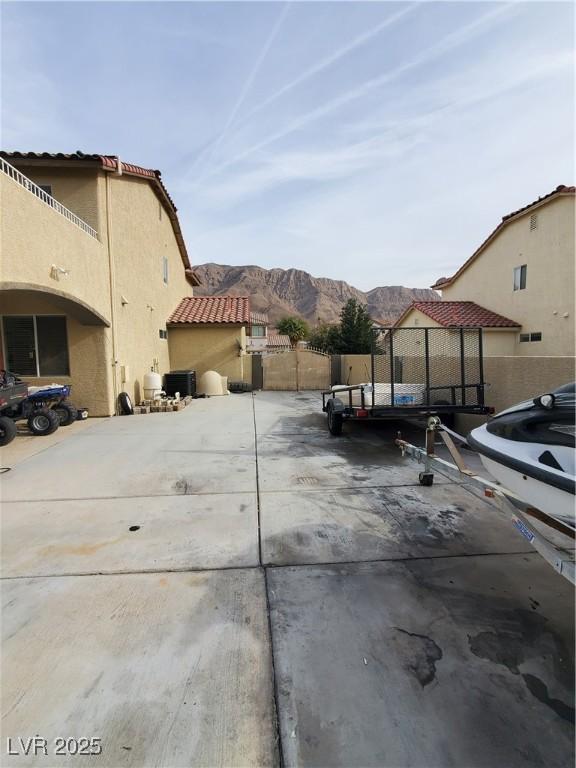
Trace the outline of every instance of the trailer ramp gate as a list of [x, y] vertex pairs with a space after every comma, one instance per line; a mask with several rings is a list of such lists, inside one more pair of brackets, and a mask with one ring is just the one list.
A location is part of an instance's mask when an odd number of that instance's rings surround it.
[[372, 336], [372, 350], [371, 355], [373, 388], [371, 407], [418, 406], [449, 406], [459, 408], [484, 407], [484, 386], [482, 328], [401, 327], [375, 329]]

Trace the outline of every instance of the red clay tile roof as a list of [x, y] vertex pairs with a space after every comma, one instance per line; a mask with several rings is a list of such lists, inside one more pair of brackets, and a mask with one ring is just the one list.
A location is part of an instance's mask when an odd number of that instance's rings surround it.
[[520, 324], [470, 301], [425, 301], [412, 303], [394, 325], [397, 326], [412, 309], [417, 309], [444, 327], [464, 327], [511, 328], [520, 327]]
[[250, 324], [250, 301], [249, 297], [229, 296], [200, 296], [198, 297], [186, 297], [182, 299], [178, 307], [168, 320], [168, 324]]
[[170, 219], [184, 265], [186, 278], [191, 284], [196, 286], [200, 285], [200, 280], [192, 268], [178, 219], [176, 207], [161, 179], [161, 171], [148, 169], [122, 161], [116, 156], [92, 154], [86, 154], [80, 151], [68, 154], [63, 153], [12, 152], [0, 151], [0, 156], [9, 161], [30, 161], [36, 165], [49, 164], [53, 166], [63, 160], [67, 164], [80, 166], [86, 163], [95, 162], [107, 171], [118, 172], [119, 168], [122, 174], [142, 177], [148, 179], [152, 185], [156, 194], [164, 205]]
[[444, 286], [451, 284], [480, 254], [483, 250], [510, 220], [517, 216], [522, 215], [534, 207], [539, 206], [558, 196], [566, 196], [576, 194], [576, 186], [559, 185], [556, 189], [519, 209], [504, 216], [499, 224], [457, 271], [452, 277], [443, 277], [438, 279], [431, 287], [434, 289], [440, 289]]
[[267, 342], [266, 346], [269, 347], [276, 348], [291, 347], [291, 344], [289, 336], [280, 334], [269, 333], [267, 338]]
[[251, 312], [251, 316], [250, 320], [252, 325], [262, 325], [267, 326], [269, 321], [268, 316], [266, 313], [255, 312]]

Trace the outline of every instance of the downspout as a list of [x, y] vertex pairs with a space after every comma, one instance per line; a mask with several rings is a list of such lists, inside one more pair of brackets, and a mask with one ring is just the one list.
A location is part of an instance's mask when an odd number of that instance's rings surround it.
[[[118, 368], [117, 349], [115, 297], [116, 290], [115, 272], [113, 255], [111, 225], [111, 185], [110, 173], [106, 172], [106, 223], [109, 273], [110, 308], [112, 343], [112, 373], [114, 404], [115, 413], [118, 413], [118, 391], [117, 372]], [[118, 157], [117, 160], [118, 175], [121, 175], [121, 165]]]

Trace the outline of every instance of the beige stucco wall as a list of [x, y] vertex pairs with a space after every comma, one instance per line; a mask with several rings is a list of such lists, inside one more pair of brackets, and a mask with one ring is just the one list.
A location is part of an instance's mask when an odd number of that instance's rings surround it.
[[[72, 384], [71, 402], [79, 406], [88, 408], [91, 416], [106, 416], [114, 413], [114, 408], [108, 362], [110, 358], [111, 340], [111, 332], [109, 328], [102, 326], [83, 325], [67, 313], [67, 326], [70, 372], [70, 376], [26, 377], [25, 381], [32, 385], [38, 385], [51, 383]], [[27, 297], [24, 302], [14, 294], [2, 297], [2, 314], [9, 315], [19, 314], [54, 315], [64, 315], [61, 307], [45, 295], [39, 294], [33, 297]]]
[[[109, 196], [111, 244], [114, 265], [117, 378], [119, 391], [126, 391], [137, 402], [142, 396], [144, 375], [154, 367], [162, 374], [181, 367], [170, 360], [168, 340], [160, 338], [159, 330], [166, 330], [166, 321], [183, 297], [192, 295], [192, 288], [186, 279], [181, 254], [175, 239], [170, 219], [149, 183], [142, 179], [109, 175]], [[163, 282], [163, 256], [168, 258], [168, 284]], [[127, 369], [129, 378], [122, 382], [122, 371]], [[122, 297], [128, 301], [123, 305]]]
[[[136, 402], [140, 399], [144, 374], [154, 367], [162, 374], [176, 367], [170, 362], [168, 340], [160, 338], [159, 330], [166, 330], [166, 321], [183, 297], [192, 295], [192, 288], [186, 279], [182, 259], [167, 212], [146, 180], [126, 175], [120, 177], [91, 169], [29, 168], [21, 168], [36, 183], [51, 184], [54, 197], [98, 230], [98, 240], [87, 234], [11, 179], [0, 173], [2, 258], [2, 278], [5, 287], [57, 291], [82, 302], [114, 327], [115, 351], [111, 339], [103, 365], [107, 383], [102, 395], [107, 402], [120, 391], [126, 391]], [[50, 275], [53, 263], [68, 270], [69, 274], [56, 280]], [[168, 259], [168, 284], [163, 281], [163, 256]], [[20, 301], [15, 311], [22, 314], [32, 311]], [[77, 366], [75, 390], [78, 391], [81, 368]], [[86, 383], [87, 388], [95, 388], [99, 379], [91, 377], [92, 384]], [[112, 312], [111, 283], [114, 300]]]
[[341, 355], [340, 362], [341, 369], [340, 384], [346, 384], [351, 385], [370, 382], [372, 377], [371, 372], [371, 356], [369, 355]]
[[[85, 303], [106, 319], [110, 321], [110, 310], [107, 249], [103, 243], [89, 235], [44, 203], [37, 197], [3, 174], [0, 174], [0, 195], [1, 279], [3, 283], [43, 287], [62, 292]], [[52, 264], [68, 270], [70, 274], [54, 279], [51, 275]]]
[[[575, 234], [574, 195], [557, 198], [511, 221], [495, 238], [453, 284], [443, 289], [442, 298], [446, 300], [469, 300], [519, 322], [524, 333], [542, 331], [542, 342], [520, 343], [516, 337], [513, 354], [525, 356], [568, 356], [574, 354], [575, 332]], [[513, 268], [524, 264], [528, 265], [526, 289], [513, 291]], [[538, 227], [530, 232], [530, 215], [535, 212], [538, 216]]]
[[240, 345], [245, 348], [246, 341], [245, 328], [237, 325], [192, 325], [185, 327], [168, 327], [168, 341], [172, 370], [196, 370], [197, 380], [206, 370], [216, 370], [220, 375], [227, 376], [230, 381], [243, 381], [251, 383], [251, 360], [248, 354], [239, 355]]
[[68, 168], [28, 166], [19, 163], [18, 167], [26, 176], [39, 185], [50, 185], [52, 189], [52, 196], [70, 210], [99, 232], [103, 231], [103, 214], [104, 214], [98, 181], [102, 174], [95, 168]]
[[[489, 386], [486, 390], [485, 403], [499, 412], [519, 402], [553, 390], [558, 387], [576, 379], [575, 364], [575, 357], [531, 357], [504, 356], [487, 358], [485, 362], [485, 378]], [[484, 422], [484, 418], [469, 416], [459, 416], [457, 420], [460, 429], [467, 431]]]

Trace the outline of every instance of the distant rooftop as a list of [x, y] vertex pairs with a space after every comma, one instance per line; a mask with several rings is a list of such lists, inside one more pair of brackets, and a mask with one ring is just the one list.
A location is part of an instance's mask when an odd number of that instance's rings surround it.
[[234, 296], [201, 296], [197, 297], [184, 297], [168, 320], [168, 324], [249, 324], [251, 315], [250, 310], [250, 297]]
[[464, 327], [511, 328], [520, 327], [520, 324], [470, 301], [429, 301], [424, 302], [414, 302], [394, 324], [398, 326], [411, 309], [417, 309], [444, 327]]

